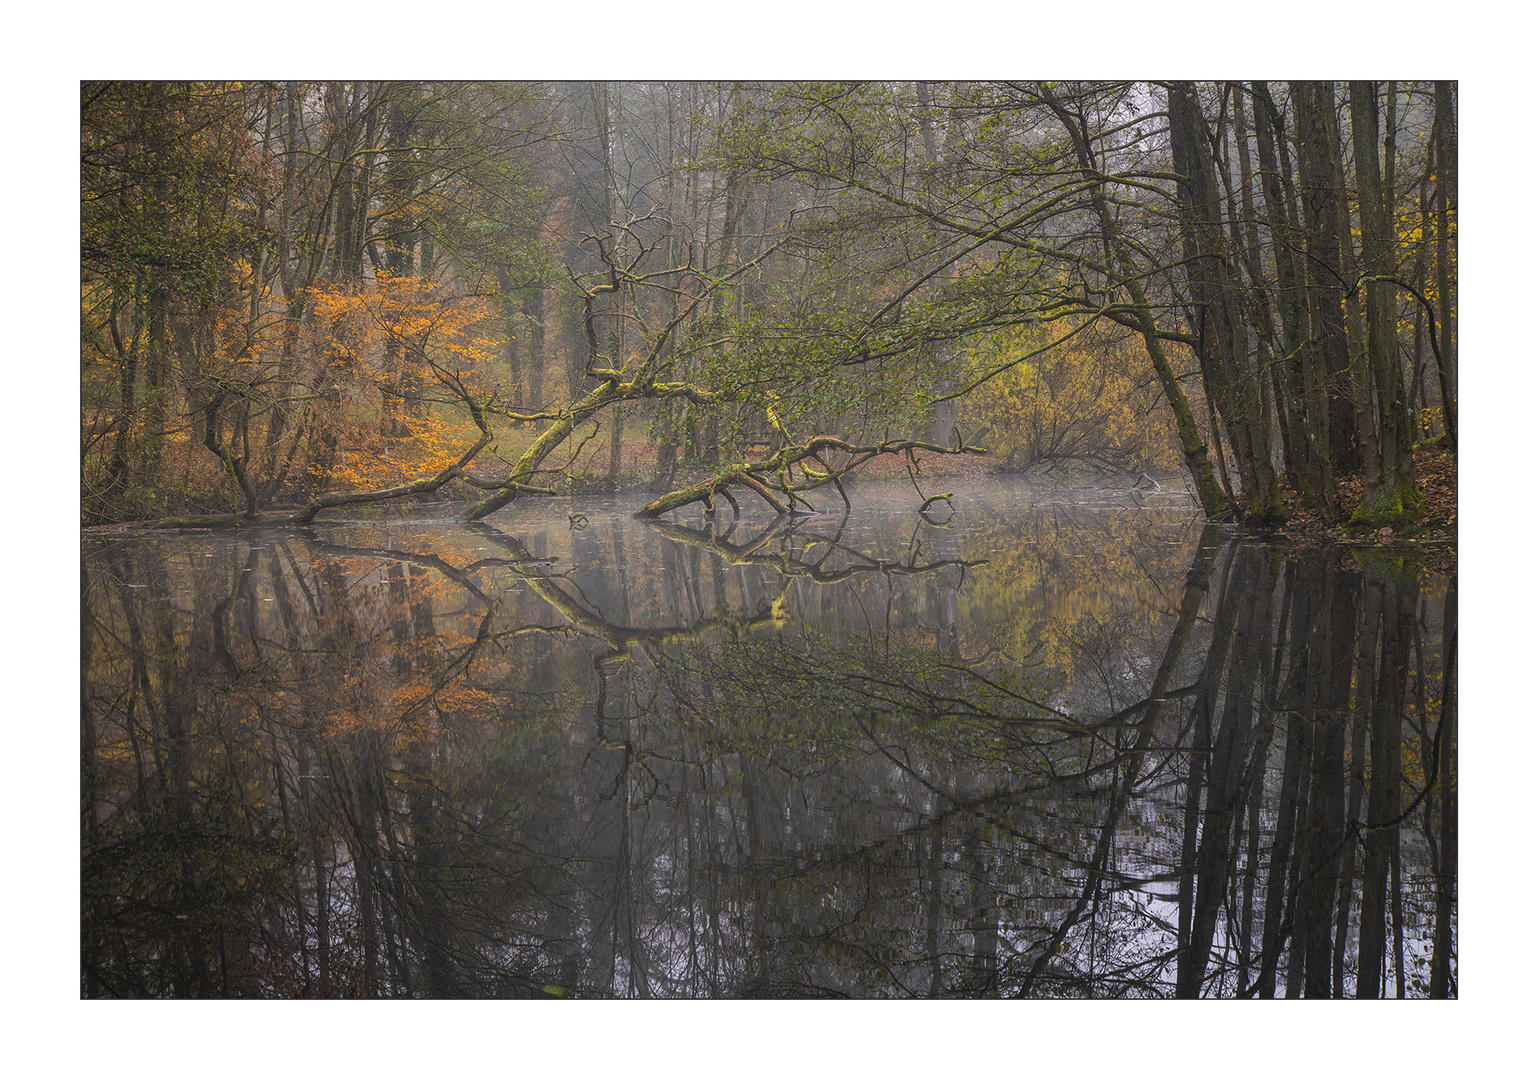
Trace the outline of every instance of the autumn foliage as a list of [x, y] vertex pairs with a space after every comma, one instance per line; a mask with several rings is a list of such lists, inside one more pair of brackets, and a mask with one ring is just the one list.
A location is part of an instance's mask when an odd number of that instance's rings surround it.
[[481, 326], [493, 315], [486, 303], [424, 278], [380, 273], [360, 285], [333, 284], [315, 288], [312, 301], [315, 315], [310, 347], [319, 360], [322, 407], [318, 410], [327, 450], [310, 462], [309, 473], [324, 484], [364, 489], [384, 487], [448, 467], [479, 434], [458, 404], [454, 388], [475, 386], [477, 366], [489, 360], [495, 345], [481, 335]]
[[[1139, 343], [1130, 337], [1086, 334], [1018, 363], [984, 383], [968, 399], [964, 425], [971, 430], [987, 428], [983, 440], [1005, 468], [1020, 471], [1076, 465], [1128, 471], [1172, 471], [1179, 467], [1178, 449], [1160, 413], [1159, 392], [1144, 373], [1148, 364], [1141, 360]], [[1047, 341], [1063, 336], [1064, 328], [1012, 327], [978, 340], [968, 352], [969, 364], [980, 373], [995, 371], [1016, 356], [1033, 353]]]

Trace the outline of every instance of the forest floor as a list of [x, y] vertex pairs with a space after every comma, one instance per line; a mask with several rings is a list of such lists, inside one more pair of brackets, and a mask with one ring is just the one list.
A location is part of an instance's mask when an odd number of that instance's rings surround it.
[[[1457, 568], [1457, 459], [1454, 455], [1435, 449], [1416, 451], [1413, 470], [1422, 501], [1412, 521], [1398, 529], [1382, 529], [1372, 532], [1343, 523], [1328, 526], [1318, 510], [1299, 507], [1297, 493], [1284, 484], [1283, 494], [1291, 517], [1279, 531], [1286, 538], [1303, 543], [1332, 542], [1350, 547], [1393, 548], [1414, 547], [1429, 568], [1447, 572]], [[1364, 484], [1361, 475], [1339, 479], [1337, 486], [1338, 502], [1348, 519], [1363, 498]]]

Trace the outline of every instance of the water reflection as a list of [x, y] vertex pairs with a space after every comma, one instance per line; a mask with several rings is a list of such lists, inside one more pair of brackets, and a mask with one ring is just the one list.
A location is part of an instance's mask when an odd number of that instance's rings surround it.
[[878, 507], [802, 522], [636, 524], [617, 513], [490, 526], [379, 524], [221, 538], [205, 535], [88, 541], [82, 580], [82, 992], [87, 996], [1094, 996], [1452, 996], [1455, 992], [1455, 597], [1452, 583], [1390, 556], [1271, 548], [1193, 524], [1190, 514], [1114, 506], [1002, 510], [982, 491], [961, 497], [948, 529]]

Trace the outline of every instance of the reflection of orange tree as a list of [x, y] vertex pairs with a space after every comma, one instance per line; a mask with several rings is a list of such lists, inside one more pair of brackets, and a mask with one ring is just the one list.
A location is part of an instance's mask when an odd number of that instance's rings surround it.
[[383, 659], [387, 654], [408, 664], [434, 652], [451, 635], [443, 635], [433, 641], [409, 645], [403, 651], [391, 647], [367, 654], [357, 665], [346, 668], [316, 717], [320, 733], [326, 738], [372, 732], [387, 736], [392, 753], [439, 734], [443, 718], [460, 713], [494, 710], [500, 702], [496, 697], [461, 680], [462, 673], [457, 668], [447, 672], [440, 670], [408, 670], [403, 678], [394, 679], [367, 661]]
[[353, 636], [348, 649], [334, 649], [335, 666], [326, 692], [307, 706], [325, 737], [374, 732], [388, 739], [395, 753], [436, 734], [446, 719], [464, 714], [496, 712], [500, 699], [478, 687], [472, 673], [490, 629], [492, 607], [472, 625], [462, 620], [447, 626], [433, 613], [464, 592], [465, 584], [440, 575], [413, 575], [408, 584], [398, 563], [355, 558], [334, 560], [331, 565], [339, 573], [348, 573], [349, 612], [360, 628], [366, 621], [370, 628]]
[[336, 458], [312, 462], [311, 473], [347, 488], [377, 488], [401, 483], [413, 477], [439, 472], [452, 465], [479, 434], [469, 418], [449, 405], [459, 402], [478, 365], [492, 358], [494, 346], [475, 332], [493, 313], [482, 300], [460, 295], [425, 278], [381, 273], [362, 287], [339, 285], [318, 288], [313, 295], [314, 309], [326, 352], [333, 405], [328, 422], [338, 445]]

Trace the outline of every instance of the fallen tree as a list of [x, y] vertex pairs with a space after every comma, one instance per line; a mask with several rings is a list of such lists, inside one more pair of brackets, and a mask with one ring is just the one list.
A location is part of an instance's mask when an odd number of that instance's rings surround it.
[[[724, 467], [705, 480], [662, 496], [636, 512], [637, 518], [653, 518], [698, 501], [709, 512], [715, 511], [714, 499], [719, 494], [738, 511], [739, 507], [731, 491], [735, 487], [745, 488], [762, 498], [777, 514], [797, 513], [800, 507], [816, 512], [803, 493], [832, 484], [847, 507], [851, 504], [841, 479], [880, 455], [905, 454], [912, 469], [917, 469], [917, 451], [951, 455], [988, 453], [981, 447], [960, 445], [950, 447], [914, 440], [891, 440], [871, 445], [857, 445], [832, 436], [817, 436], [789, 445], [758, 461], [737, 463]], [[836, 451], [846, 456], [838, 466], [828, 463], [829, 451]], [[927, 508], [934, 499], [927, 499], [922, 508]]]

